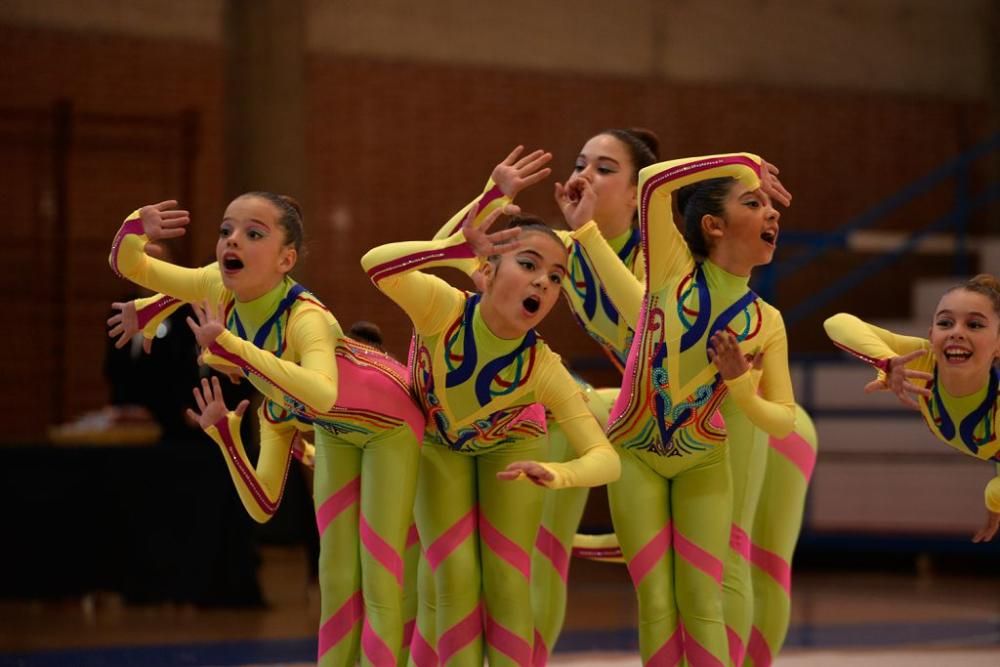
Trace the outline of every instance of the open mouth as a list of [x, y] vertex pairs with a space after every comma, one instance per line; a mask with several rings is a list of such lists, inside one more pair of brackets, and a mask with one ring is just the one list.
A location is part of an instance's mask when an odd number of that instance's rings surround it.
[[961, 363], [971, 358], [972, 352], [963, 348], [957, 347], [949, 347], [944, 349], [944, 358], [950, 363]]
[[530, 296], [523, 300], [522, 304], [524, 308], [528, 313], [533, 314], [537, 313], [541, 305], [540, 298], [536, 296]]
[[227, 254], [223, 256], [222, 262], [223, 268], [227, 271], [237, 271], [243, 269], [244, 265], [241, 259], [234, 255]]
[[777, 231], [770, 230], [762, 233], [760, 236], [763, 241], [772, 246], [776, 245], [777, 235]]

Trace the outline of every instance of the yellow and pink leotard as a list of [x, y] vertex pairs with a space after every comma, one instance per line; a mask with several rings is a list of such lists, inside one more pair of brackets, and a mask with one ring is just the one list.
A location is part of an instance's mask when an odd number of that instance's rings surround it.
[[[203, 357], [210, 364], [242, 373], [268, 398], [260, 409], [261, 455], [255, 471], [250, 465], [231, 416], [208, 430], [223, 451], [235, 485], [248, 511], [258, 520], [265, 520], [274, 512], [281, 497], [296, 432], [314, 430], [316, 443], [315, 504], [321, 539], [320, 583], [322, 599], [318, 657], [321, 665], [343, 665], [360, 657], [369, 664], [395, 664], [402, 653], [405, 630], [402, 617], [402, 554], [407, 545], [415, 486], [422, 415], [409, 396], [405, 369], [377, 351], [346, 341], [335, 319], [317, 299], [287, 277], [270, 292], [250, 302], [240, 302], [224, 287], [217, 265], [187, 270], [145, 256], [141, 224], [133, 213], [116, 236], [110, 261], [118, 274], [165, 295], [137, 303], [140, 325], [148, 329], [180, 302], [210, 300], [224, 305], [226, 328]], [[342, 396], [338, 392], [338, 368], [344, 373], [352, 391]]]
[[433, 572], [436, 595], [436, 641], [415, 634], [411, 654], [415, 664], [482, 664], [484, 650], [492, 664], [531, 664], [534, 628], [529, 591], [531, 554], [541, 517], [541, 489], [533, 484], [498, 481], [495, 474], [514, 461], [541, 458], [545, 443], [544, 431], [539, 428], [538, 403], [549, 409], [566, 433], [579, 458], [565, 463], [542, 463], [553, 475], [548, 488], [598, 485], [618, 476], [619, 462], [567, 370], [534, 331], [514, 340], [499, 338], [488, 329], [480, 313], [478, 296], [464, 292], [419, 269], [441, 266], [460, 267], [477, 259], [460, 231], [442, 240], [388, 244], [371, 250], [361, 262], [377, 287], [404, 309], [414, 323], [415, 336], [410, 363], [415, 389], [428, 424], [423, 451], [415, 514], [426, 561]]
[[827, 319], [824, 324], [827, 334], [837, 346], [885, 373], [890, 359], [923, 349], [927, 354], [907, 363], [907, 368], [932, 374], [933, 379], [925, 383], [933, 395], [919, 399], [920, 411], [928, 428], [935, 437], [964, 454], [997, 464], [998, 476], [989, 481], [984, 491], [984, 502], [990, 512], [1000, 512], [1000, 438], [997, 427], [1000, 408], [1000, 371], [993, 365], [980, 390], [966, 396], [951, 396], [938, 380], [938, 366], [927, 339], [900, 335], [867, 323], [852, 315], [841, 313]]
[[[718, 410], [733, 407], [772, 435], [785, 436], [794, 428], [794, 402], [787, 362], [787, 342], [780, 313], [749, 290], [746, 277], [731, 275], [710, 261], [696, 262], [677, 229], [671, 196], [679, 188], [701, 180], [726, 176], [739, 179], [752, 188], [759, 187], [760, 159], [747, 153], [668, 161], [645, 168], [639, 175], [639, 220], [646, 277], [641, 283], [630, 273], [590, 222], [572, 234], [597, 270], [610, 297], [635, 331], [621, 392], [609, 418], [608, 436], [623, 453], [623, 479], [608, 488], [616, 530], [640, 599], [640, 647], [645, 661], [673, 664], [683, 657], [697, 664], [726, 664], [731, 658], [722, 614], [721, 583], [731, 532], [732, 494], [725, 429]], [[708, 339], [723, 328], [735, 335], [744, 354], [764, 350], [763, 368], [724, 382], [707, 356]]]

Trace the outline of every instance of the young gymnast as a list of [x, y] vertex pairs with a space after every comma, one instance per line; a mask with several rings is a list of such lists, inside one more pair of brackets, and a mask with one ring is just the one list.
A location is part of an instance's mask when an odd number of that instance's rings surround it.
[[[491, 664], [531, 664], [534, 629], [529, 590], [530, 556], [540, 522], [542, 489], [603, 484], [619, 475], [618, 460], [568, 372], [533, 330], [557, 300], [567, 258], [562, 242], [540, 221], [524, 218], [522, 226], [489, 234], [485, 232], [502, 212], [515, 213], [515, 208], [495, 206], [480, 225], [476, 219], [491, 205], [503, 202], [504, 194], [487, 192], [464, 213], [465, 226], [445, 239], [388, 244], [371, 250], [361, 261], [375, 284], [410, 316], [416, 332], [410, 362], [417, 394], [429, 424], [422, 457], [415, 512], [426, 560], [434, 575], [436, 609], [434, 655], [442, 664], [482, 664], [485, 621], [485, 651]], [[545, 405], [561, 425], [579, 457], [567, 463], [542, 463], [546, 441], [534, 404]], [[478, 257], [482, 262], [483, 295], [465, 293], [420, 270], [436, 266], [460, 266]], [[535, 485], [509, 483], [519, 478], [530, 479]], [[415, 635], [412, 657], [420, 659]]]
[[[609, 295], [637, 334], [631, 346], [624, 384], [609, 421], [609, 437], [622, 454], [622, 479], [608, 488], [615, 528], [638, 593], [640, 609], [640, 646], [644, 662], [672, 664], [685, 656], [691, 664], [725, 664], [731, 660], [722, 610], [722, 576], [729, 545], [732, 491], [725, 432], [716, 418], [717, 409], [740, 413], [773, 435], [786, 436], [794, 427], [794, 406], [787, 364], [787, 344], [780, 314], [746, 287], [752, 267], [770, 262], [777, 238], [778, 214], [771, 205], [772, 198], [787, 204], [790, 197], [775, 177], [773, 167], [748, 153], [669, 161], [642, 170], [639, 181], [639, 219], [646, 273], [644, 286], [626, 269], [590, 222], [573, 233], [595, 266]], [[682, 240], [671, 213], [675, 197], [677, 212], [683, 215], [685, 236]], [[754, 359], [762, 359], [762, 371], [750, 370]]]
[[[204, 425], [222, 449], [243, 503], [255, 519], [265, 521], [278, 508], [296, 432], [313, 430], [316, 442], [314, 495], [320, 538], [321, 621], [318, 656], [321, 665], [351, 664], [360, 656], [367, 664], [396, 664], [403, 644], [402, 595], [402, 558], [410, 525], [423, 416], [410, 399], [406, 369], [381, 352], [345, 338], [330, 311], [287, 275], [295, 264], [302, 240], [301, 213], [289, 200], [270, 193], [250, 193], [234, 199], [225, 212], [216, 249], [217, 264], [199, 269], [186, 269], [155, 261], [143, 253], [145, 242], [181, 235], [190, 218], [171, 201], [144, 207], [127, 219], [114, 242], [110, 262], [118, 274], [164, 294], [135, 304], [121, 304], [121, 321], [113, 323], [112, 336], [132, 326], [148, 328], [179, 302], [208, 303], [190, 323], [210, 365], [247, 377], [267, 398], [260, 411], [261, 455], [254, 471], [240, 441], [238, 423], [246, 406]], [[196, 395], [205, 422], [223, 408], [217, 384], [204, 383]], [[338, 396], [338, 378], [350, 383], [351, 393]]]
[[[827, 334], [837, 346], [878, 368], [880, 377], [865, 387], [866, 392], [885, 390], [894, 392], [903, 403], [920, 411], [928, 427], [936, 437], [962, 453], [1000, 464], [1000, 438], [997, 434], [997, 422], [1000, 403], [998, 359], [1000, 355], [1000, 281], [990, 274], [981, 274], [946, 291], [939, 301], [927, 339], [895, 334], [845, 313], [832, 316], [823, 323]], [[1000, 475], [987, 484], [984, 494], [987, 514], [984, 526], [973, 535], [972, 542], [992, 541], [1000, 526]]]

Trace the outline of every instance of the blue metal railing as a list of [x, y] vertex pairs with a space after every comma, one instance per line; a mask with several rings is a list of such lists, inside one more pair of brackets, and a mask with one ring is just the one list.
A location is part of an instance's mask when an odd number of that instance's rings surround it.
[[914, 231], [893, 250], [870, 259], [816, 294], [810, 295], [809, 300], [784, 309], [786, 324], [793, 324], [812, 314], [822, 306], [872, 277], [910, 252], [929, 234], [950, 229], [955, 237], [955, 262], [953, 270], [957, 275], [966, 273], [967, 227], [969, 218], [973, 213], [1000, 198], [1000, 182], [991, 182], [979, 193], [973, 195], [970, 172], [973, 163], [1000, 150], [1000, 132], [923, 176], [833, 231], [821, 233], [799, 232], [782, 232], [782, 245], [806, 246], [804, 251], [788, 260], [770, 265], [758, 271], [755, 288], [766, 300], [773, 301], [778, 284], [797, 271], [811, 264], [828, 252], [846, 247], [851, 234], [872, 227], [889, 215], [943, 183], [954, 182], [956, 194], [954, 204], [948, 213], [920, 229]]

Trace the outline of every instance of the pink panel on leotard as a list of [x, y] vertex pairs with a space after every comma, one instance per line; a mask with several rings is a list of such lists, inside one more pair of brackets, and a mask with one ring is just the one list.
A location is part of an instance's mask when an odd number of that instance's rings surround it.
[[520, 571], [526, 579], [530, 579], [531, 573], [531, 557], [527, 552], [493, 526], [483, 512], [479, 513], [479, 526], [481, 538], [489, 549]]
[[668, 522], [661, 531], [656, 534], [628, 563], [629, 573], [636, 588], [652, 568], [665, 554], [672, 544], [672, 525]]
[[808, 442], [797, 433], [793, 433], [784, 438], [770, 438], [770, 446], [776, 451], [784, 456], [800, 469], [806, 481], [809, 481], [816, 462], [816, 452]]
[[[418, 441], [423, 439], [425, 420], [420, 409], [409, 394], [403, 391], [399, 385], [376, 369], [363, 367], [354, 364], [338, 355], [337, 360], [338, 383], [341, 388], [334, 408], [368, 410], [397, 418], [405, 422], [413, 432]], [[390, 359], [380, 359], [380, 363], [387, 363]]]
[[449, 528], [432, 544], [424, 551], [428, 562], [435, 571], [442, 561], [467, 538], [471, 535], [476, 526], [476, 516], [477, 508], [473, 507]]
[[522, 667], [532, 667], [532, 647], [528, 642], [505, 627], [487, 613], [486, 624], [486, 636], [488, 644], [510, 658], [518, 665]]
[[319, 630], [318, 657], [320, 658], [343, 638], [363, 616], [363, 600], [361, 591], [357, 591], [326, 621], [322, 624]]
[[316, 512], [317, 525], [320, 535], [324, 533], [329, 524], [343, 511], [358, 500], [360, 495], [360, 475], [347, 483], [323, 502]]
[[401, 588], [403, 587], [404, 567], [402, 557], [369, 525], [362, 512], [359, 523], [359, 530], [362, 543], [368, 552], [395, 577]]
[[674, 527], [674, 549], [676, 554], [713, 578], [721, 585], [723, 574], [723, 565], [722, 561], [687, 538]]

